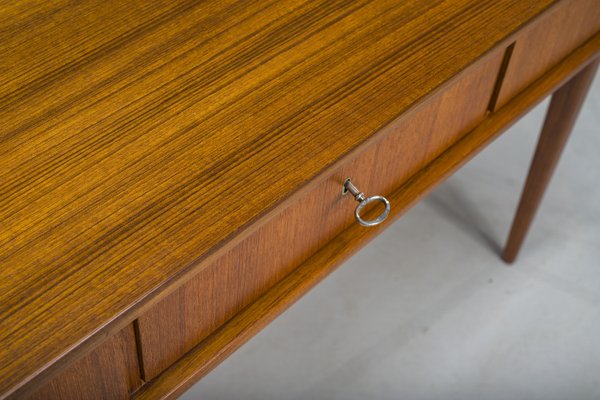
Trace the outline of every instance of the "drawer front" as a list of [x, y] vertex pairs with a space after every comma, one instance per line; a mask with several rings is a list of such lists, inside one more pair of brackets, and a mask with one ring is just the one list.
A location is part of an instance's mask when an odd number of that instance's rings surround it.
[[358, 187], [368, 195], [390, 193], [484, 118], [503, 56], [503, 51], [495, 51], [472, 66], [441, 93], [429, 99], [416, 110], [407, 114], [383, 137], [362, 150], [354, 159], [346, 162], [308, 192], [262, 226], [222, 257], [202, 270], [194, 277], [139, 318], [139, 334], [145, 379], [149, 380], [156, 376], [243, 308], [252, 302], [350, 224], [355, 224], [354, 209], [357, 203], [349, 196], [342, 196], [342, 184], [346, 177], [351, 177]]
[[501, 106], [536, 79], [600, 30], [600, 0], [564, 0], [548, 14], [541, 17], [542, 19], [518, 35], [502, 86], [497, 105]]
[[39, 389], [29, 398], [35, 400], [112, 399], [129, 399], [132, 393], [141, 386], [140, 373], [133, 326], [132, 324], [108, 339], [91, 352], [70, 366]]

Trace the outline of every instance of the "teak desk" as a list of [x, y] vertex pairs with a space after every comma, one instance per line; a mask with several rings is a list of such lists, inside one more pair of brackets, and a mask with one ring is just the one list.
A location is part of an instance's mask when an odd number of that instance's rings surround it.
[[[0, 111], [2, 115], [0, 130], [0, 398], [65, 399], [174, 398], [210, 370], [546, 96], [554, 94], [504, 257], [513, 262], [593, 77], [600, 48], [600, 0], [528, 1], [509, 0], [253, 1], [56, 1], [24, 0], [0, 5]], [[392, 208], [387, 220], [376, 227], [363, 227], [355, 221], [353, 195], [341, 195], [347, 178], [368, 196], [385, 195]], [[383, 207], [362, 210], [362, 218], [375, 219]]]

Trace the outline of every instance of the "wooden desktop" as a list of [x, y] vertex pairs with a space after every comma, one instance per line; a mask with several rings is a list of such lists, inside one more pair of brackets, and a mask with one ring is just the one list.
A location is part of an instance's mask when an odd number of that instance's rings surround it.
[[[175, 398], [219, 363], [543, 99], [554, 94], [503, 258], [514, 262], [597, 68], [600, 48], [600, 0], [546, 0], [276, 1], [70, 2], [33, 0], [2, 4], [0, 161], [0, 398], [63, 399]], [[376, 198], [357, 215], [365, 221], [383, 220], [366, 227], [356, 221], [355, 207], [376, 194], [389, 201], [389, 215], [382, 215], [386, 201]], [[347, 193], [348, 177], [360, 193]]]

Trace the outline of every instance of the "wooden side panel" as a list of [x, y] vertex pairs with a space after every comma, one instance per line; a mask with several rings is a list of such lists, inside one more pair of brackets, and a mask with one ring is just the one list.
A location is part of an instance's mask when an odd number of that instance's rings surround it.
[[141, 386], [141, 381], [133, 325], [131, 325], [111, 337], [90, 353], [72, 365], [41, 388], [30, 397], [31, 400], [70, 400], [79, 399], [83, 400], [98, 399], [128, 399], [133, 392]]
[[256, 232], [211, 265], [204, 269], [193, 279], [139, 318], [140, 337], [145, 376], [149, 381], [243, 308], [252, 302], [354, 221], [353, 211], [357, 204], [351, 197], [341, 195], [342, 183], [348, 177], [368, 195], [389, 193], [443, 151], [484, 118], [503, 54], [500, 50], [496, 51], [468, 69], [464, 75], [416, 111], [402, 118], [388, 134], [362, 151], [355, 159], [335, 171], [319, 185], [260, 228]]
[[600, 29], [600, 0], [564, 0], [538, 23], [519, 34], [515, 46], [499, 96], [498, 106], [502, 105], [566, 56], [576, 48], [582, 44]]

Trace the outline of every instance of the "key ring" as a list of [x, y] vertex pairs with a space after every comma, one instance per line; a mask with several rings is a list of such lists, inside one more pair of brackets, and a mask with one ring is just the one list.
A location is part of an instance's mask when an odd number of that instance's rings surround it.
[[[390, 211], [390, 203], [385, 197], [377, 195], [371, 197], [367, 197], [355, 186], [354, 186], [351, 181], [349, 177], [344, 183], [344, 195], [347, 191], [352, 194], [357, 202], [359, 203], [355, 210], [355, 217], [359, 224], [363, 226], [370, 227], [378, 225], [386, 219]], [[384, 204], [385, 210], [376, 218], [372, 220], [365, 220], [361, 217], [360, 212], [366, 205], [378, 201]]]

